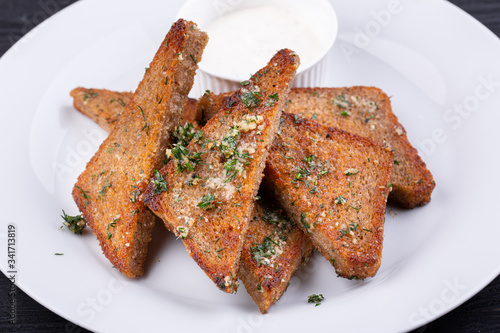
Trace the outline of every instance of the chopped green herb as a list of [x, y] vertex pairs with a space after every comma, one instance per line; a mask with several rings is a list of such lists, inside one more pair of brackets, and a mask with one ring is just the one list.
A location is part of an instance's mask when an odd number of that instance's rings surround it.
[[67, 215], [63, 209], [63, 215], [60, 216], [64, 219], [63, 225], [67, 226], [73, 233], [78, 234], [82, 234], [83, 229], [86, 227], [86, 222], [82, 215], [72, 216]]
[[154, 173], [153, 183], [155, 194], [159, 194], [168, 190], [168, 186], [165, 180], [161, 174], [158, 170], [155, 170]]
[[111, 174], [107, 177], [102, 186], [101, 190], [99, 192], [99, 196], [102, 202], [107, 190], [113, 185], [109, 182], [109, 178], [113, 173], [112, 171]]
[[340, 234], [338, 238], [339, 239], [345, 236], [350, 233], [350, 229], [348, 227], [340, 229]]
[[257, 264], [257, 266], [264, 265], [271, 265], [271, 259], [279, 255], [278, 248], [281, 246], [279, 242], [279, 238], [277, 236], [273, 238], [274, 232], [273, 233], [265, 237], [262, 243], [255, 246], [250, 247], [251, 254], [252, 258]]
[[320, 305], [323, 300], [324, 302], [324, 296], [321, 294], [315, 295], [317, 294], [313, 294], [308, 296], [308, 303], [314, 303], [316, 307]]
[[83, 100], [85, 101], [91, 97], [92, 95], [92, 97], [96, 97], [99, 95], [91, 90], [93, 89], [88, 89], [86, 93], [85, 92]]
[[243, 90], [241, 94], [241, 100], [244, 105], [248, 108], [251, 109], [256, 106], [260, 104], [261, 100], [260, 99], [260, 92], [257, 90]]
[[202, 131], [195, 131], [194, 126], [190, 123], [185, 124], [187, 125], [177, 127], [172, 134], [173, 140], [174, 138], [174, 143], [177, 143], [186, 146], [193, 140], [196, 142], [202, 139], [204, 135]]
[[335, 198], [334, 201], [335, 204], [343, 204], [347, 202], [347, 198], [343, 197], [344, 196], [339, 196]]
[[268, 100], [265, 105], [267, 107], [272, 106], [279, 100], [279, 96], [278, 93], [276, 93], [268, 96]]
[[201, 200], [197, 205], [197, 207], [206, 210], [208, 210], [215, 207], [216, 203], [215, 198], [215, 196], [211, 193], [208, 194], [203, 196]]
[[[340, 108], [342, 109], [346, 109], [351, 107], [351, 103], [347, 100], [345, 95], [343, 94], [338, 96], [332, 100], [332, 103], [336, 105]], [[349, 115], [350, 113], [346, 114]]]
[[75, 187], [76, 188], [81, 191], [81, 195], [86, 201], [83, 203], [86, 205], [90, 202], [87, 200], [91, 199], [91, 196], [86, 193], [90, 193], [90, 191], [85, 191], [78, 186], [76, 184]]
[[167, 156], [166, 154], [167, 160], [172, 159], [174, 164], [176, 167], [177, 173], [180, 173], [186, 170], [194, 171], [194, 167], [202, 161], [201, 156], [202, 152], [193, 153], [188, 150], [187, 147], [180, 143], [177, 143], [173, 145], [172, 149], [167, 149]]
[[187, 239], [188, 233], [188, 228], [186, 227], [180, 226], [176, 228], [179, 233], [179, 237], [181, 237], [181, 239]]
[[360, 171], [355, 168], [350, 168], [346, 170], [345, 169], [344, 174], [348, 176], [355, 175], [359, 173], [359, 172]]

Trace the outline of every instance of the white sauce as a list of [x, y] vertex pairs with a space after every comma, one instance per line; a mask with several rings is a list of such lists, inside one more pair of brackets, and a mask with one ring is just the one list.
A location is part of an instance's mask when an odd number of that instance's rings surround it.
[[203, 55], [202, 67], [209, 71], [229, 78], [233, 78], [242, 81], [247, 79], [258, 70], [265, 66], [274, 54], [280, 49], [288, 48], [296, 52], [301, 60], [301, 67], [306, 66], [320, 51], [320, 39], [306, 21], [288, 9], [275, 6], [262, 6], [236, 11], [220, 17], [209, 23], [205, 28], [209, 36], [210, 40]]

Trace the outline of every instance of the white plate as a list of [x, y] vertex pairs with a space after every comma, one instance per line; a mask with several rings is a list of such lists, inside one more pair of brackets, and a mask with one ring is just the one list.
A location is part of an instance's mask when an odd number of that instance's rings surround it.
[[[2, 216], [0, 227], [2, 248], [6, 248], [7, 226], [13, 223], [17, 229], [17, 276], [19, 286], [40, 303], [71, 321], [94, 331], [123, 332], [154, 331], [196, 332], [277, 332], [285, 329], [388, 332], [408, 330], [422, 325], [455, 308], [479, 291], [500, 272], [500, 226], [496, 209], [500, 184], [498, 177], [499, 159], [497, 152], [500, 96], [500, 43], [494, 35], [470, 17], [445, 1], [422, 0], [418, 1], [333, 1], [340, 21], [339, 38], [331, 53], [331, 86], [374, 85], [391, 94], [394, 109], [436, 179], [437, 185], [430, 205], [410, 211], [391, 208], [398, 216], [387, 215], [383, 264], [377, 276], [363, 283], [337, 278], [331, 266], [317, 254], [308, 266], [295, 277], [287, 293], [266, 315], [262, 316], [242, 287], [236, 296], [220, 292], [188, 256], [181, 243], [158, 226], [151, 247], [146, 275], [141, 279], [129, 280], [120, 275], [102, 255], [96, 238], [88, 231], [81, 237], [59, 228], [61, 208], [74, 215], [77, 211], [70, 194], [73, 183], [106, 134], [96, 125], [72, 109], [69, 91], [76, 86], [129, 90], [134, 90], [157, 47], [168, 30], [182, 2], [146, 1], [110, 1], [86, 0], [74, 4], [32, 31], [3, 56], [0, 62], [0, 100], [2, 104], [0, 139], [2, 186], [0, 201]], [[311, 293], [322, 293], [326, 298], [321, 306], [315, 307], [305, 301]], [[1, 270], [7, 272], [7, 259], [0, 259]], [[221, 0], [213, 3], [229, 5], [231, 1]]]

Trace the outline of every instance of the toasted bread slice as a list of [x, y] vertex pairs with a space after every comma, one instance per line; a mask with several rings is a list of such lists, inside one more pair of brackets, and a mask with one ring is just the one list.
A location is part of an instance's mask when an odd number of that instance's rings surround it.
[[[394, 154], [393, 162], [394, 164], [392, 181], [393, 189], [389, 196], [389, 201], [397, 203], [406, 209], [424, 205], [430, 201], [435, 182], [432, 175], [414, 147], [410, 144], [404, 128], [392, 111], [390, 99], [384, 92], [377, 88], [356, 86], [348, 88], [292, 88], [289, 97], [285, 111], [315, 120], [324, 125], [341, 129], [365, 137], [388, 147]], [[198, 102], [198, 115], [208, 119], [213, 116], [220, 106], [228, 103], [228, 93], [216, 95], [210, 93], [201, 97]]]
[[134, 94], [130, 92], [118, 92], [105, 89], [96, 89], [79, 87], [72, 90], [70, 94], [73, 99], [73, 104], [74, 108], [94, 121], [104, 130], [109, 133], [117, 121], [124, 110], [126, 105]]
[[389, 193], [393, 161], [392, 154], [381, 146], [363, 137], [340, 130], [326, 127], [314, 121], [295, 115], [283, 113], [281, 120], [280, 127], [267, 160], [263, 185], [274, 196], [290, 217], [311, 239], [315, 246], [334, 266], [339, 276], [362, 279], [375, 275], [381, 262], [386, 201]]
[[143, 203], [141, 195], [147, 186], [147, 181], [162, 164], [165, 149], [170, 141], [170, 132], [177, 127], [187, 101], [187, 95], [192, 86], [197, 65], [208, 39], [206, 33], [200, 31], [193, 22], [180, 20], [173, 24], [165, 39], [162, 43], [132, 98], [127, 104], [114, 128], [87, 165], [86, 169], [79, 177], [73, 191], [73, 197], [88, 224], [98, 239], [105, 255], [121, 273], [129, 277], [135, 277], [143, 274], [143, 267], [155, 218]]
[[166, 153], [172, 158], [150, 183], [144, 201], [154, 213], [163, 219], [167, 228], [183, 239], [186, 248], [190, 255], [221, 290], [232, 294], [237, 288], [239, 262], [245, 234], [254, 204], [254, 198], [257, 193], [262, 177], [268, 150], [274, 138], [278, 125], [281, 112], [299, 63], [298, 57], [291, 50], [281, 50], [271, 60], [268, 65], [258, 72], [248, 81], [242, 82], [242, 88], [231, 96], [231, 104], [225, 107], [203, 127], [203, 137], [197, 134], [187, 147], [178, 144]]
[[260, 309], [261, 313], [267, 313], [269, 307], [279, 300], [287, 288], [290, 280], [293, 275], [309, 258], [313, 252], [314, 248], [308, 237], [289, 219], [282, 212], [266, 202], [257, 202], [246, 235], [240, 261], [240, 269], [239, 276], [244, 284], [246, 289]]
[[[133, 93], [127, 92], [118, 92], [105, 89], [85, 88], [79, 87], [72, 90], [70, 94], [73, 98], [73, 102], [74, 108], [94, 121], [104, 130], [109, 133], [118, 120], [126, 105], [132, 97]], [[198, 125], [196, 119], [197, 105], [197, 100], [189, 98], [184, 111], [181, 124], [190, 123], [197, 129]]]
[[405, 130], [392, 111], [390, 99], [382, 90], [372, 87], [350, 87], [348, 88], [297, 88], [292, 91], [289, 98], [291, 102], [287, 104], [287, 112], [296, 114], [313, 119], [327, 126], [339, 128], [346, 131], [366, 137], [389, 148], [394, 154], [393, 161], [394, 165], [392, 180], [393, 189], [388, 200], [398, 203], [405, 208], [411, 208], [424, 205], [430, 201], [432, 192], [435, 186], [435, 182], [432, 175], [414, 147], [410, 144]]

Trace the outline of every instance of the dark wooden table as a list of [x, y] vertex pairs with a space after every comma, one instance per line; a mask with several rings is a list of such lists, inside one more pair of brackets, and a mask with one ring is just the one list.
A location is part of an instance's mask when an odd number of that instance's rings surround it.
[[[474, 297], [450, 313], [412, 332], [500, 332], [500, 277], [498, 277]], [[0, 273], [0, 332], [89, 332], [53, 313], [32, 299], [21, 290], [17, 290], [16, 296], [17, 306], [17, 324], [10, 324], [8, 314], [8, 291], [11, 283], [4, 275]], [[0, 57], [24, 34], [55, 12], [75, 2], [75, 0], [0, 0]], [[500, 36], [500, 0], [450, 0], [455, 4], [476, 18], [497, 35]]]

